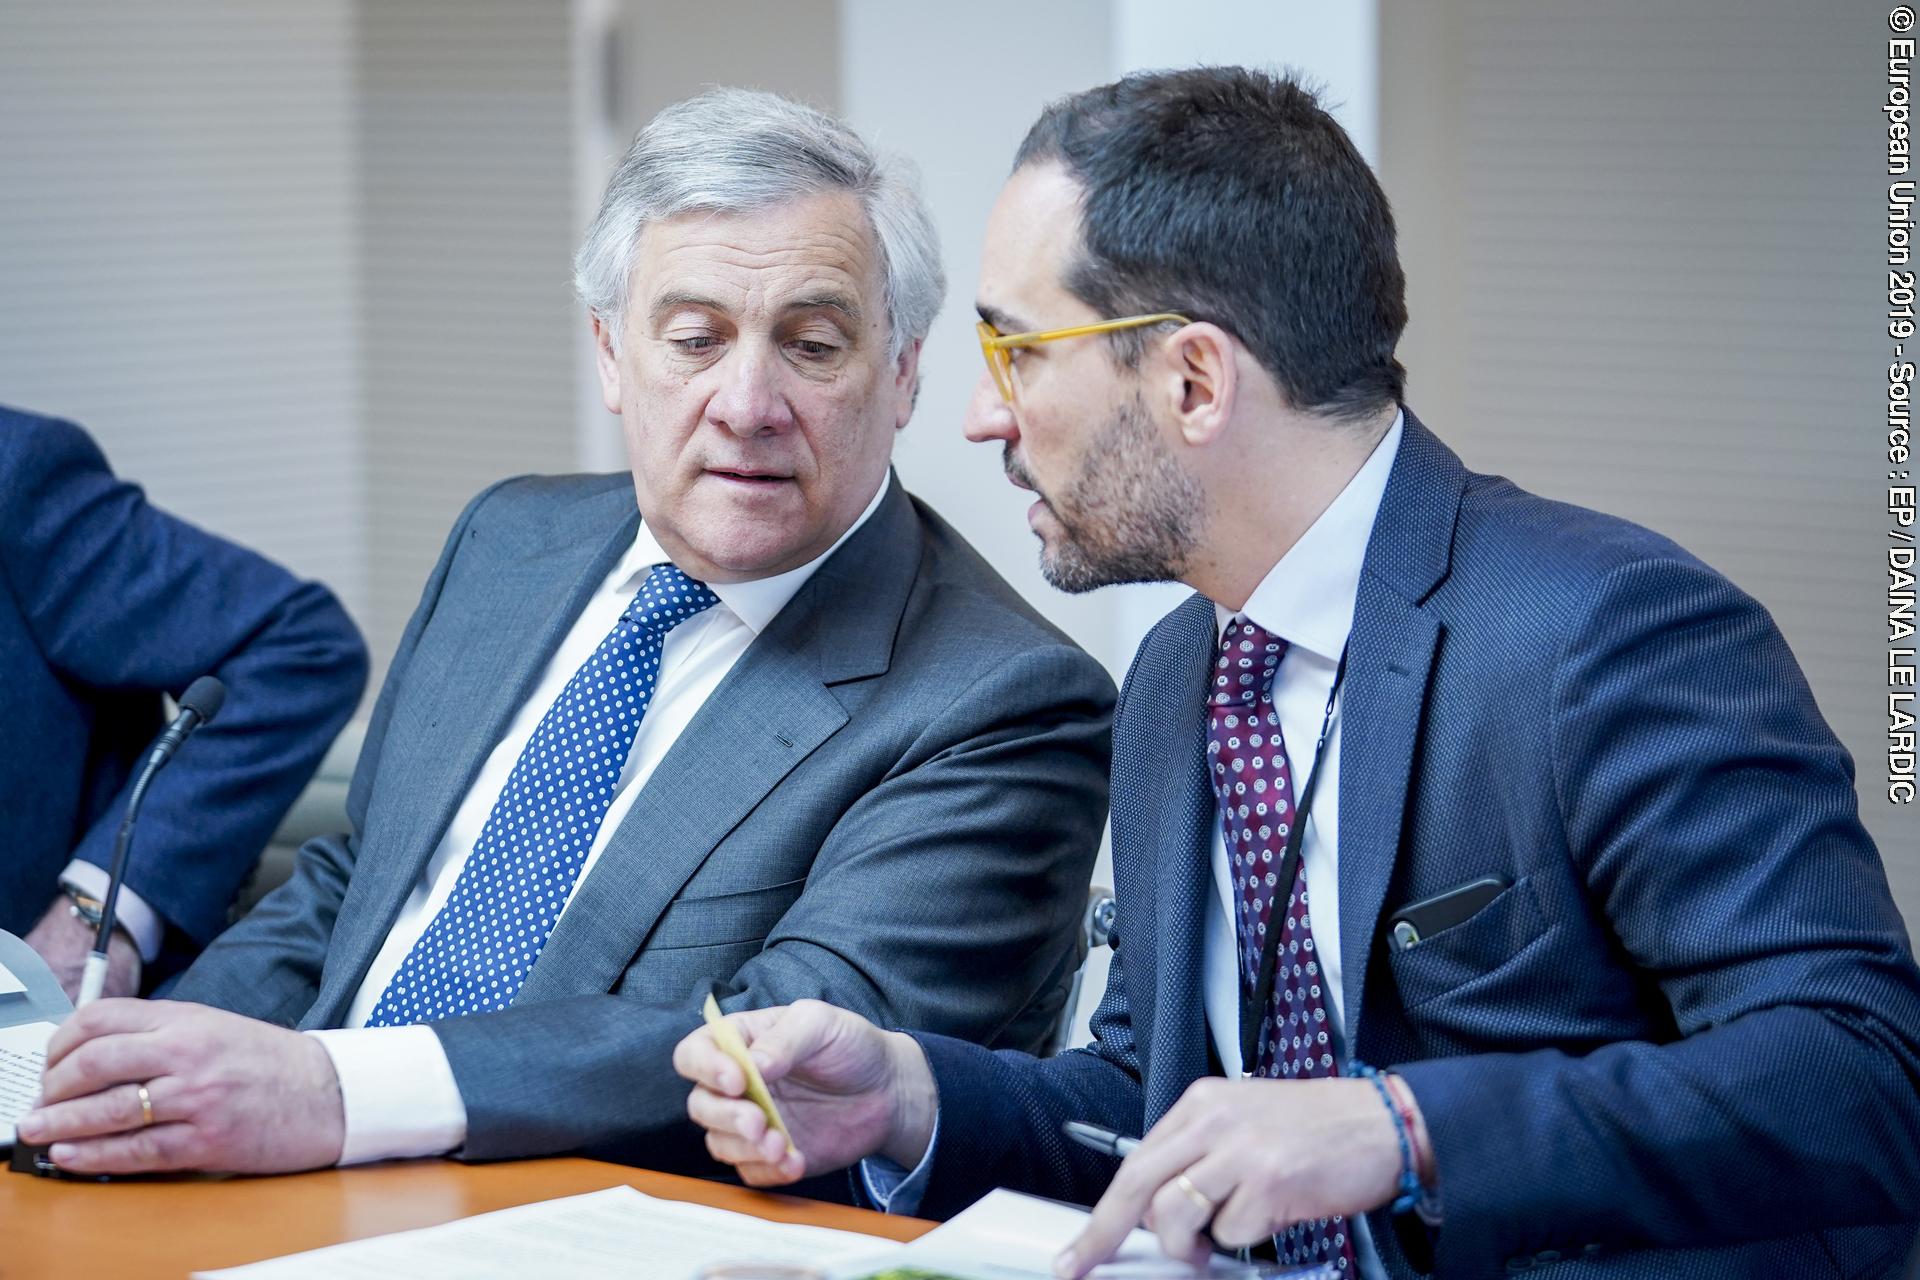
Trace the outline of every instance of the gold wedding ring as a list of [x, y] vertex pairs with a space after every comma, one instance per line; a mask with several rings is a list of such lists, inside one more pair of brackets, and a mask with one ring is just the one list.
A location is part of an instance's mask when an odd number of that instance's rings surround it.
[[143, 1128], [154, 1125], [155, 1119], [151, 1096], [146, 1084], [137, 1085], [137, 1092], [141, 1108]]
[[1186, 1174], [1182, 1173], [1175, 1180], [1175, 1185], [1198, 1207], [1211, 1219], [1216, 1210], [1215, 1202], [1197, 1187]]

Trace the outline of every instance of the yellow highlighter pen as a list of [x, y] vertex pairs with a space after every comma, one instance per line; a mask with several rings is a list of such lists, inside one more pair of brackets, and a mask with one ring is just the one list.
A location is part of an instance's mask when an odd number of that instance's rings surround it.
[[780, 1115], [767, 1085], [751, 1058], [746, 1044], [736, 1029], [726, 1021], [713, 995], [709, 994], [703, 1007], [705, 1023], [711, 1028], [718, 1048], [741, 1067], [746, 1077], [747, 1096], [760, 1107], [772, 1128], [786, 1138], [789, 1154], [797, 1154], [797, 1147], [786, 1124]]

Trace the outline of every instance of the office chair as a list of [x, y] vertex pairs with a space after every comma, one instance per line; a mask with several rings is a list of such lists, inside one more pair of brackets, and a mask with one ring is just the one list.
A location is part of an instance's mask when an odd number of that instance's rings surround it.
[[1049, 1057], [1072, 1046], [1073, 1030], [1077, 1020], [1086, 974], [1086, 959], [1093, 950], [1110, 945], [1115, 914], [1113, 891], [1106, 886], [1095, 885], [1090, 888], [1082, 921], [1083, 961], [1075, 973], [1048, 1049]]

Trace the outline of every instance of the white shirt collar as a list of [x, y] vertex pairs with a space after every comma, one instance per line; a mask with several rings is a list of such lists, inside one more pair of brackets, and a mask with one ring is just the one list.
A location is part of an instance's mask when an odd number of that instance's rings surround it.
[[[887, 494], [893, 473], [888, 469], [877, 492], [860, 516], [827, 550], [802, 566], [772, 576], [749, 581], [706, 584], [726, 607], [757, 635], [767, 626], [822, 565], [843, 544], [875, 514]], [[622, 594], [637, 591], [652, 567], [670, 560], [643, 519], [628, 550], [624, 553], [612, 576]]]
[[1333, 662], [1338, 659], [1350, 631], [1366, 549], [1403, 431], [1404, 415], [1402, 411], [1347, 486], [1260, 582], [1239, 614], [1216, 604], [1216, 624], [1222, 631], [1230, 620], [1240, 615], [1273, 634]]

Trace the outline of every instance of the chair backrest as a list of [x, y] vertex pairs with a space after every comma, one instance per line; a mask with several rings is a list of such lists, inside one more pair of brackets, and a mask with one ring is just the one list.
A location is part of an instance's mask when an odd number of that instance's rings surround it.
[[1114, 900], [1112, 890], [1107, 886], [1095, 885], [1090, 888], [1082, 921], [1082, 962], [1073, 979], [1049, 1048], [1049, 1054], [1057, 1054], [1072, 1046], [1075, 1028], [1078, 1024], [1087, 968], [1087, 957], [1094, 951], [1109, 945], [1114, 921]]

